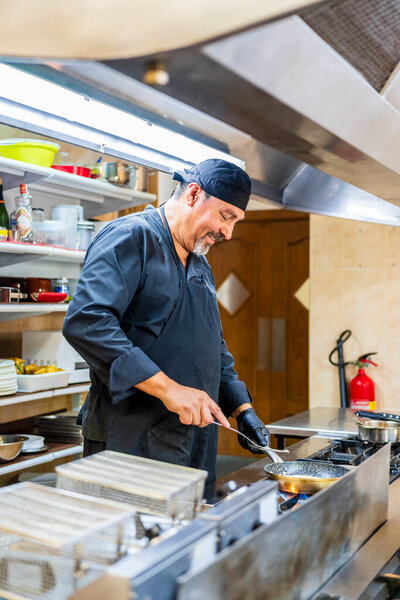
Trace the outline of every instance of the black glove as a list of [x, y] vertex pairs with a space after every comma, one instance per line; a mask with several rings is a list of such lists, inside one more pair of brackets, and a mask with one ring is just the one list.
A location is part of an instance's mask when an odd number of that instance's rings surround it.
[[[260, 446], [269, 446], [270, 440], [270, 433], [262, 422], [258, 417], [254, 409], [252, 408], [248, 408], [241, 412], [237, 417], [238, 432], [239, 431], [251, 439]], [[244, 438], [242, 436], [238, 435], [239, 444], [246, 450], [250, 451], [254, 454], [263, 454], [263, 452], [252, 445]]]

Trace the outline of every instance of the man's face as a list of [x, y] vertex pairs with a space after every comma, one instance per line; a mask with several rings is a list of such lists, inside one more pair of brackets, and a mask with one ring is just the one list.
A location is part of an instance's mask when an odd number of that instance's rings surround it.
[[237, 222], [244, 219], [245, 214], [243, 210], [219, 199], [211, 196], [207, 198], [205, 192], [196, 184], [190, 184], [188, 192], [194, 200], [190, 213], [188, 221], [188, 238], [187, 249], [191, 252], [200, 255], [205, 255], [214, 244], [231, 238], [234, 227]]

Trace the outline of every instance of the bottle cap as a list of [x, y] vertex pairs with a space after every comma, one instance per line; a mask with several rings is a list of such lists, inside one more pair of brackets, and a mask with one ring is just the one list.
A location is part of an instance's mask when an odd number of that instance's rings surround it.
[[20, 194], [26, 194], [27, 192], [27, 188], [26, 184], [20, 184]]

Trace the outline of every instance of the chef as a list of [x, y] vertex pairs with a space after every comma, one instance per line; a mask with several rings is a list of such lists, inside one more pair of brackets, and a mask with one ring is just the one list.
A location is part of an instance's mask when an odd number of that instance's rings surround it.
[[[234, 369], [234, 361], [223, 338], [213, 275], [204, 255], [214, 244], [231, 238], [235, 224], [243, 219], [251, 191], [251, 181], [246, 172], [232, 163], [217, 159], [210, 159], [173, 176], [179, 183], [171, 198], [159, 210], [149, 205], [144, 211], [114, 220], [100, 231], [88, 250], [82, 272], [64, 323], [63, 334], [90, 366], [91, 388], [77, 421], [83, 425], [84, 455], [107, 449], [207, 470], [210, 482], [215, 479], [218, 429], [213, 420], [228, 428], [228, 416], [236, 417], [239, 430], [260, 445], [269, 445], [269, 433], [251, 406], [251, 396]], [[256, 448], [239, 437], [240, 445], [256, 454]]]

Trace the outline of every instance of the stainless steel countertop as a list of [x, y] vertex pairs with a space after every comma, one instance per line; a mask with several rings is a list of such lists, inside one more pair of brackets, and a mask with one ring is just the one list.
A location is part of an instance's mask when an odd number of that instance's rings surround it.
[[306, 437], [319, 434], [331, 437], [343, 437], [357, 433], [357, 425], [353, 419], [353, 413], [349, 408], [331, 407], [318, 407], [297, 414], [293, 416], [265, 425], [271, 433], [279, 435]]

